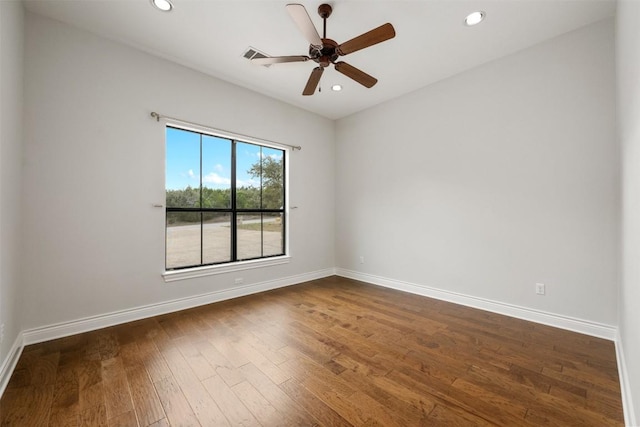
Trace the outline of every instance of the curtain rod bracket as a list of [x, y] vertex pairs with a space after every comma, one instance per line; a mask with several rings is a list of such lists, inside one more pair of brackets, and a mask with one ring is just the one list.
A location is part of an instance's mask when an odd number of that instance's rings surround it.
[[155, 112], [151, 112], [150, 115], [152, 117], [156, 118], [156, 120], [158, 123], [160, 119], [160, 115], [159, 114]]

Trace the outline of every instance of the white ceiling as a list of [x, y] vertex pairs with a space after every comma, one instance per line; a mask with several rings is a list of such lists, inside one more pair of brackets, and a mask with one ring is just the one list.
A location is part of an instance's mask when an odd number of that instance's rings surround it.
[[[242, 56], [247, 47], [251, 46], [272, 56], [308, 54], [308, 44], [287, 13], [285, 4], [298, 1], [304, 5], [322, 36], [322, 20], [316, 12], [322, 1], [294, 0], [173, 0], [174, 10], [167, 14], [154, 9], [148, 0], [26, 0], [26, 10], [56, 19], [132, 46], [332, 119], [341, 118], [474, 67], [615, 14], [615, 0], [420, 0], [329, 1], [334, 11], [327, 23], [327, 37], [341, 43], [386, 22], [393, 23], [397, 36], [393, 39], [340, 58], [379, 79], [378, 85], [367, 89], [331, 68], [326, 70], [321, 81], [322, 92], [305, 98], [301, 94], [311, 71], [316, 64], [312, 62], [280, 64], [264, 67], [253, 64]], [[463, 24], [464, 16], [475, 10], [485, 10], [487, 18], [478, 26], [468, 27]], [[330, 91], [331, 84], [342, 84], [342, 92]]]

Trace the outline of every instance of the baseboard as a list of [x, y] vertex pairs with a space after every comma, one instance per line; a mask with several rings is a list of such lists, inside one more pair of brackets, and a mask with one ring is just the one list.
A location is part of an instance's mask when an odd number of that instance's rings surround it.
[[231, 288], [190, 297], [104, 314], [27, 330], [22, 333], [24, 345], [28, 345], [51, 340], [142, 319], [230, 299], [279, 288], [293, 285], [334, 275], [336, 271], [332, 268], [271, 280], [249, 285]]
[[530, 321], [576, 332], [613, 341], [616, 339], [617, 327], [545, 312], [491, 300], [471, 296], [416, 284], [382, 277], [340, 268], [336, 268], [336, 275], [386, 287], [437, 299], [471, 307]]
[[18, 361], [22, 352], [24, 346], [22, 332], [16, 338], [6, 358], [3, 362], [0, 368], [0, 398], [1, 398], [7, 386]]
[[628, 372], [624, 354], [624, 349], [619, 332], [616, 334], [615, 345], [621, 392], [622, 402], [624, 414], [625, 426], [638, 426], [637, 420], [635, 416], [630, 386], [628, 379]]

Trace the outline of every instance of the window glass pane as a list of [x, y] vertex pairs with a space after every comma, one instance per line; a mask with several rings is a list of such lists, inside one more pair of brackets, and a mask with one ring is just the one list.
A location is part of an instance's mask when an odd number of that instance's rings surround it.
[[231, 261], [231, 214], [227, 213], [221, 213], [205, 212], [203, 215], [203, 263], [206, 264], [218, 263]]
[[201, 265], [201, 214], [198, 212], [166, 212], [166, 268], [169, 269], [188, 266]]
[[284, 152], [280, 150], [267, 147], [262, 147], [262, 180], [262, 209], [282, 209], [284, 204]]
[[167, 127], [166, 132], [166, 207], [188, 207], [186, 208], [200, 207], [200, 134], [188, 131]]
[[283, 215], [278, 213], [265, 213], [263, 216], [263, 256], [271, 256], [284, 254], [284, 246], [283, 233], [284, 227], [283, 220]]
[[244, 213], [237, 215], [237, 255], [239, 260], [257, 258], [262, 257], [262, 222], [260, 213]]
[[202, 136], [202, 202], [204, 208], [231, 208], [231, 140], [205, 135]]
[[261, 209], [260, 195], [261, 180], [261, 146], [239, 142], [236, 145], [236, 207], [239, 209]]

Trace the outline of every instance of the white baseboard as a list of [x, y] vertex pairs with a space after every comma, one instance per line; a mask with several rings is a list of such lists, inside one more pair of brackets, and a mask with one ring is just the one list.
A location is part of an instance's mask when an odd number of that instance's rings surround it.
[[580, 319], [540, 311], [496, 301], [471, 296], [430, 287], [340, 268], [336, 268], [336, 275], [407, 292], [450, 302], [534, 322], [610, 340], [615, 341], [617, 331], [616, 327]]
[[27, 330], [22, 333], [23, 345], [28, 345], [51, 340], [129, 322], [221, 301], [297, 284], [334, 275], [336, 269], [331, 268], [313, 272], [281, 278], [249, 285], [231, 288], [190, 297], [104, 314]]
[[0, 396], [1, 398], [8, 384], [12, 374], [15, 368], [24, 347], [22, 332], [16, 338], [7, 356], [3, 362], [0, 368]]
[[616, 335], [615, 344], [617, 363], [618, 367], [621, 391], [622, 402], [624, 414], [625, 425], [630, 427], [639, 425], [635, 416], [630, 386], [628, 379], [628, 372], [624, 354], [624, 350], [619, 332]]

